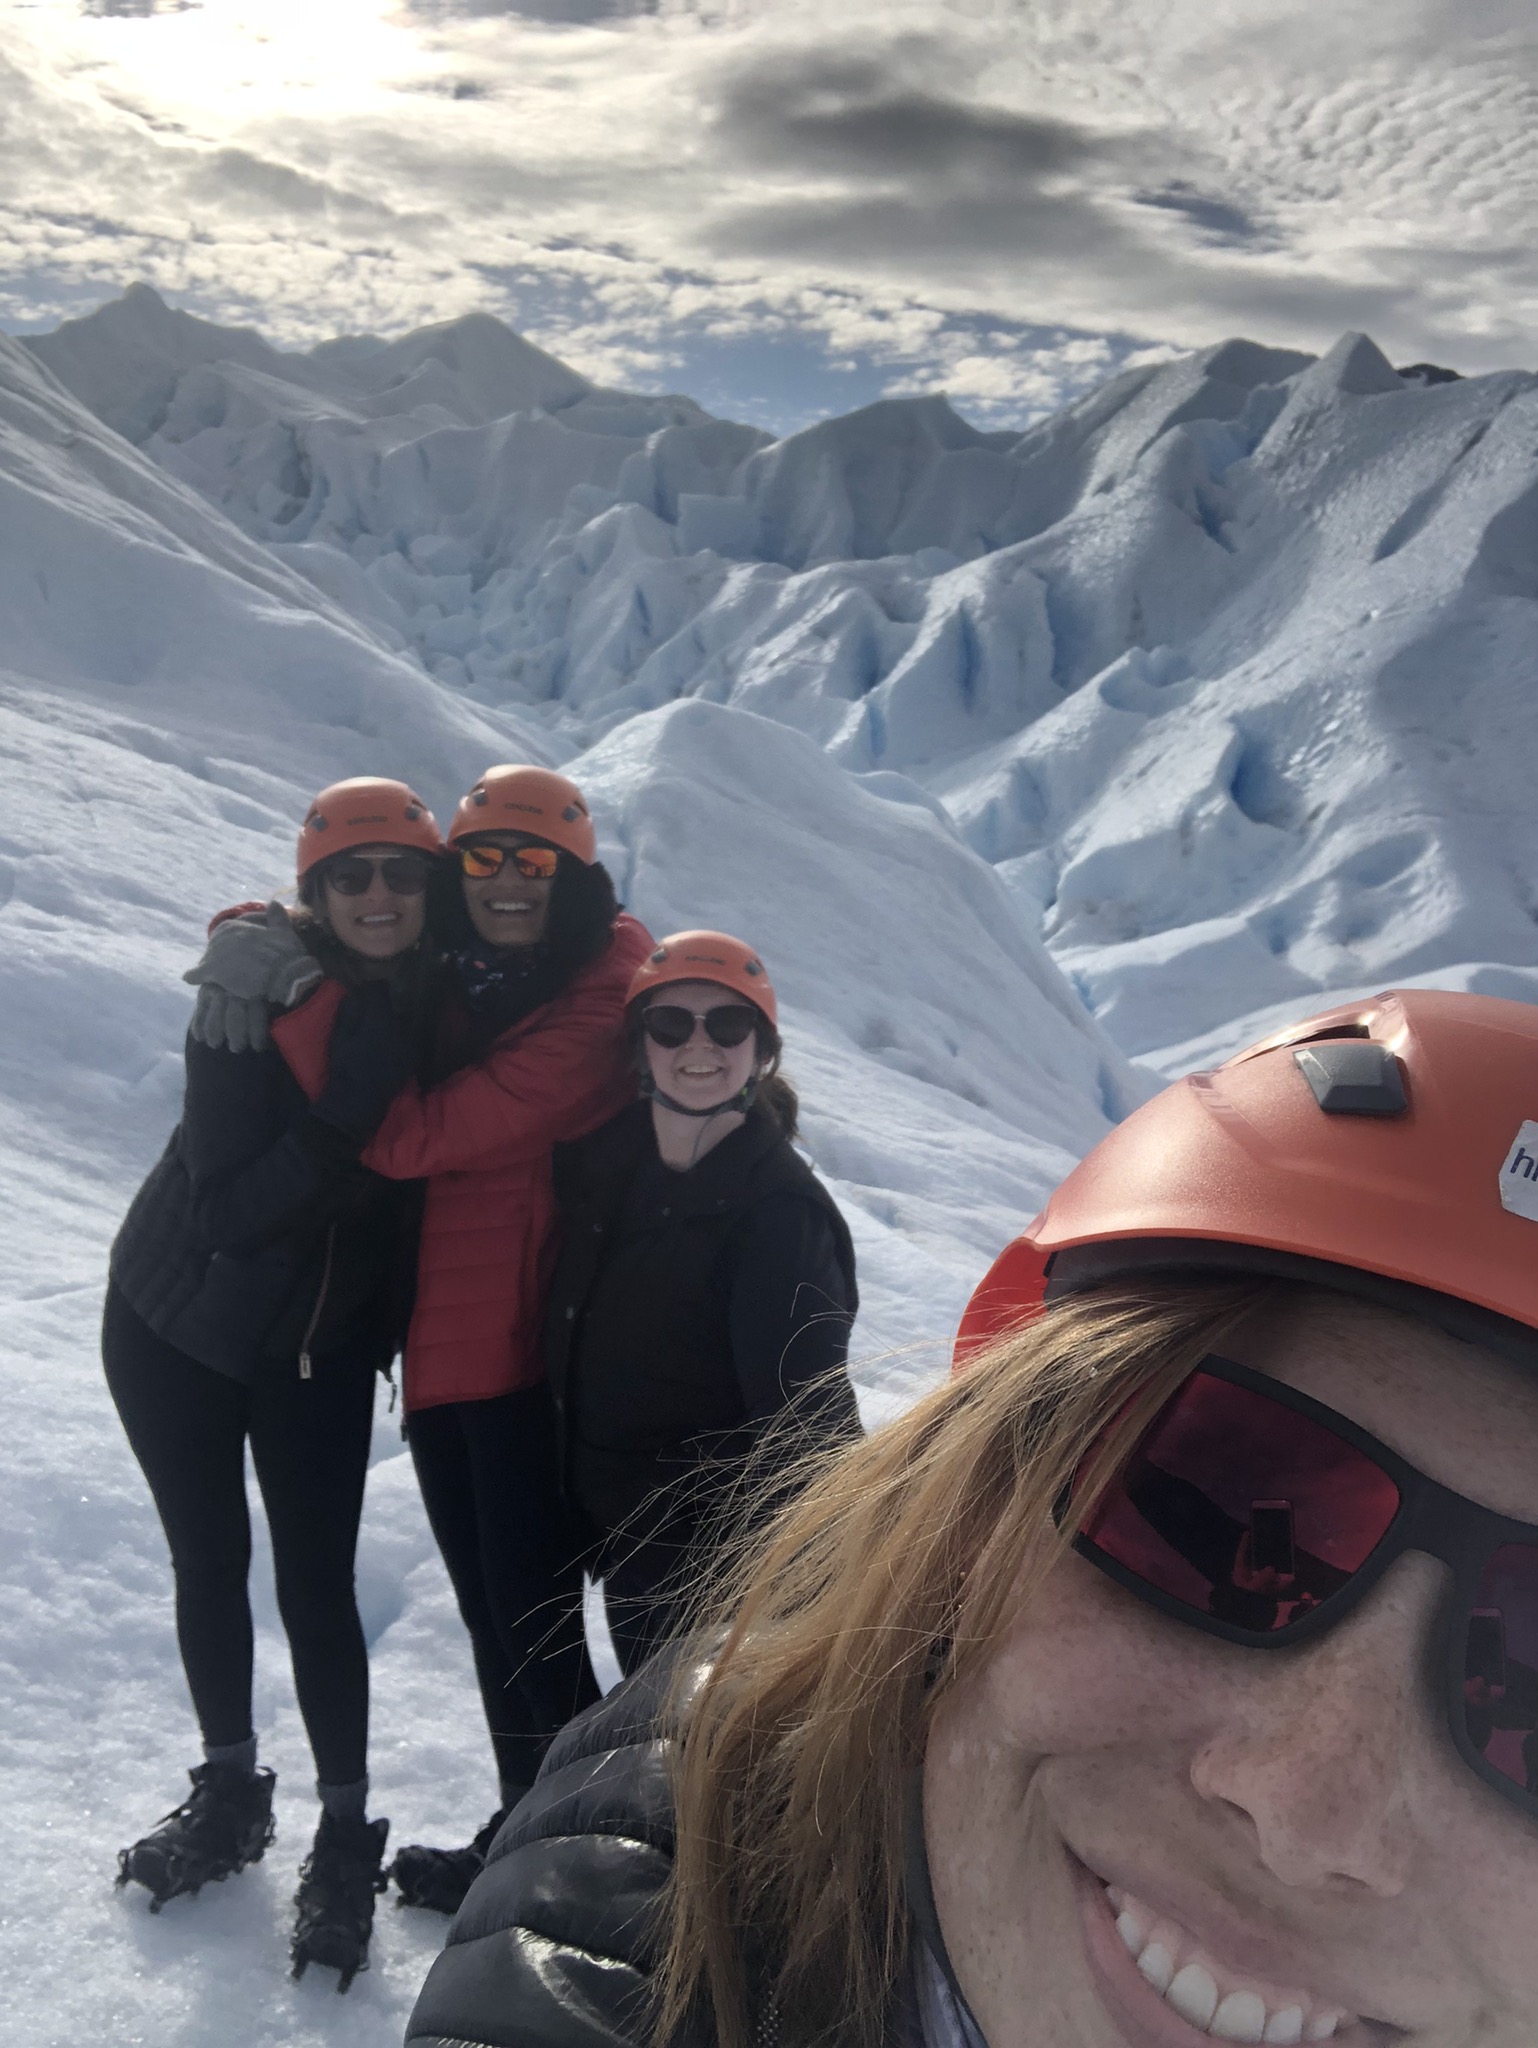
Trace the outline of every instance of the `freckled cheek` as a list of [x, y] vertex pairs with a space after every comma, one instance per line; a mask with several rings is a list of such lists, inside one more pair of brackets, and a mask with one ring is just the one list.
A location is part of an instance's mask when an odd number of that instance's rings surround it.
[[[1499, 1846], [1485, 1828], [1483, 1841], [1476, 1841], [1467, 1827], [1444, 1838], [1444, 1852], [1437, 1866], [1443, 1877], [1438, 1918], [1457, 1946], [1477, 1958], [1485, 1983], [1500, 1986], [1500, 2003], [1529, 2023], [1538, 2009], [1538, 1942], [1534, 1938], [1532, 1901], [1538, 1897], [1538, 1827], [1534, 1825], [1531, 1840], [1523, 1841], [1512, 1833]], [[1525, 2030], [1512, 2037], [1526, 2046], [1533, 2036]]]
[[1220, 1646], [1138, 1601], [1078, 1557], [1069, 1556], [1009, 1634], [979, 1687], [985, 1724], [1023, 1759], [1162, 1741], [1209, 1726], [1232, 1674], [1224, 1669]]

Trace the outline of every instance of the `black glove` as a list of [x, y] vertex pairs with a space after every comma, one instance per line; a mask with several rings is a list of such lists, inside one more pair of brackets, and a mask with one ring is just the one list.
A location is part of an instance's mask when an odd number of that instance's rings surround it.
[[338, 1007], [330, 1041], [328, 1079], [312, 1110], [314, 1116], [362, 1146], [374, 1134], [394, 1097], [413, 1076], [413, 1051], [391, 1004], [387, 987], [382, 983], [368, 983], [349, 991]]

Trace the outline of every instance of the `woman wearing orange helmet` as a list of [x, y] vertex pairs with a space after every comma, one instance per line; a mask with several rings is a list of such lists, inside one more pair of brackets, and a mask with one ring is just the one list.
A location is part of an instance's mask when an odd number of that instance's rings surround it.
[[[404, 1349], [404, 1426], [425, 1502], [470, 1638], [498, 1774], [499, 1807], [470, 1846], [445, 1850], [410, 1843], [394, 1858], [393, 1875], [406, 1902], [449, 1912], [457, 1906], [503, 1816], [527, 1788], [555, 1731], [595, 1694], [580, 1635], [580, 1569], [558, 1485], [554, 1425], [539, 1340], [552, 1251], [551, 1146], [598, 1126], [635, 1093], [623, 1028], [624, 999], [635, 967], [652, 946], [644, 927], [619, 911], [585, 798], [569, 777], [533, 765], [492, 767], [461, 800], [447, 836], [452, 858], [434, 882], [429, 917], [442, 957], [433, 1043], [421, 1076], [400, 1090], [362, 1152], [364, 1166], [393, 1180], [425, 1181], [413, 1311]], [[326, 1069], [337, 991], [327, 986], [272, 1024], [272, 1034], [296, 1072], [311, 1081]]]
[[368, 1663], [353, 1590], [353, 1563], [367, 1464], [376, 1369], [387, 1366], [401, 1337], [405, 1305], [393, 1283], [411, 1243], [400, 1189], [361, 1167], [358, 1154], [408, 1073], [427, 1013], [425, 892], [443, 843], [431, 815], [404, 783], [362, 777], [321, 792], [301, 828], [297, 865], [302, 911], [258, 913], [215, 949], [244, 959], [288, 998], [325, 979], [336, 995], [333, 1074], [309, 1096], [262, 1032], [244, 1034], [243, 1050], [209, 1043], [212, 997], [187, 1044], [183, 1118], [131, 1207], [113, 1248], [102, 1341], [108, 1383], [164, 1524], [174, 1569], [179, 1643], [206, 1750], [187, 1802], [120, 1856], [120, 1881], [145, 1885], [155, 1905], [258, 1860], [272, 1835], [273, 1773], [258, 1766], [252, 1719], [252, 1623], [246, 1584], [250, 1547], [243, 1463], [248, 1442], [268, 1517], [279, 1603], [317, 1773], [323, 1815], [299, 1894], [293, 1961], [338, 1967], [344, 1986], [364, 1958], [387, 1824], [365, 1819]]
[[776, 998], [761, 959], [739, 939], [695, 930], [664, 939], [638, 968], [628, 988], [627, 1012], [644, 1099], [585, 1140], [557, 1151], [556, 1184], [566, 1226], [547, 1316], [550, 1380], [561, 1421], [563, 1476], [587, 1536], [591, 1569], [603, 1579], [611, 1635], [623, 1668], [631, 1671], [672, 1631], [673, 1607], [714, 1503], [747, 1487], [768, 1501], [774, 1490], [767, 1438], [793, 1406], [800, 1440], [857, 1434], [854, 1398], [843, 1367], [856, 1300], [853, 1246], [839, 1209], [793, 1148], [798, 1100], [781, 1073]]
[[[650, 1998], [647, 2039], [732, 2048], [771, 2038], [790, 2048], [1198, 2048], [1209, 2040], [1370, 2048], [1526, 2048], [1538, 2001], [1538, 1278], [1538, 1009], [1494, 999], [1413, 990], [1329, 1012], [1167, 1090], [1126, 1120], [1070, 1177], [977, 1291], [951, 1382], [812, 1481], [725, 1586], [698, 1659], [627, 1689], [563, 1740], [418, 2000], [407, 2042], [567, 2044], [576, 1986], [591, 2048], [637, 2039], [630, 2016]], [[605, 1896], [585, 1878], [602, 1838]]]

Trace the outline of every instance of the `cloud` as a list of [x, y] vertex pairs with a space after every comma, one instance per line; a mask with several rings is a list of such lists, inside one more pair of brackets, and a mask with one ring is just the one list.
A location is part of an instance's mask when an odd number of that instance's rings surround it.
[[195, 172], [189, 172], [188, 191], [195, 194], [200, 190], [209, 200], [227, 210], [241, 212], [270, 223], [344, 216], [376, 229], [389, 223], [404, 225], [400, 216], [370, 197], [287, 164], [240, 148], [225, 148], [201, 158]]
[[656, 14], [659, 0], [406, 0], [410, 13], [435, 20], [470, 19], [514, 16], [545, 23], [586, 25]]
[[1137, 193], [1137, 204], [1180, 214], [1198, 230], [1204, 239], [1220, 242], [1241, 243], [1258, 240], [1265, 231], [1250, 211], [1227, 200], [1198, 192], [1184, 181], [1177, 180], [1161, 191]]
[[[962, 279], [998, 270], [1006, 259], [1070, 253], [1079, 261], [1126, 246], [1127, 230], [1108, 201], [1140, 145], [1133, 134], [1102, 135], [1058, 116], [1014, 111], [917, 82], [945, 58], [926, 40], [910, 39], [882, 54], [852, 54], [839, 42], [799, 50], [723, 77], [713, 124], [724, 156], [763, 175], [736, 184], [733, 197], [713, 213], [705, 233], [716, 253], [744, 250], [783, 258], [814, 257], [889, 272], [922, 261], [928, 274]], [[1152, 138], [1141, 138], [1145, 154], [1157, 151]]]
[[1394, 356], [1489, 368], [1538, 355], [1538, 256], [1530, 232], [1538, 197], [1538, 44], [1528, 0], [1278, 0], [1263, 9], [1178, 0], [1132, 9], [1122, 0], [806, 0], [325, 0], [206, 1], [200, 6], [0, 0], [0, 318], [34, 326], [140, 276], [212, 317], [252, 321], [289, 344], [365, 327], [391, 332], [482, 305], [525, 327], [596, 375], [676, 381], [750, 376], [753, 403], [780, 389], [769, 349], [800, 365], [807, 392], [870, 394], [897, 383], [948, 383], [980, 406], [1034, 405], [1079, 388], [1097, 346], [1107, 361], [1243, 334], [1318, 349], [1346, 327], [1367, 326]]
[[926, 43], [899, 48], [886, 59], [836, 46], [786, 54], [727, 73], [714, 121], [725, 149], [778, 173], [800, 176], [831, 170], [859, 180], [896, 180], [905, 186], [932, 181], [1015, 184], [1075, 169], [1097, 153], [1091, 136], [1063, 120], [969, 101], [927, 89], [913, 74], [928, 71], [935, 51]]

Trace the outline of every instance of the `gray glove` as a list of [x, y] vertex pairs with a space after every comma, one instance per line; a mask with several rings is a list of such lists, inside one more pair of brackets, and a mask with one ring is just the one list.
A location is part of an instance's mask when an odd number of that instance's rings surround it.
[[227, 919], [213, 929], [201, 960], [182, 977], [200, 990], [191, 1026], [192, 1036], [203, 1044], [235, 1051], [262, 1050], [269, 1042], [268, 1020], [273, 1010], [289, 1008], [322, 978], [322, 969], [297, 934], [285, 906], [273, 900], [259, 918], [248, 916]]

